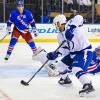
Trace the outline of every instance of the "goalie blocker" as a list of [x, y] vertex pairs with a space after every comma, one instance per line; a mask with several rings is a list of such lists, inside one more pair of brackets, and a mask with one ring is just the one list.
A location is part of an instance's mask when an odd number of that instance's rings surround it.
[[[48, 61], [48, 63], [44, 66], [46, 69], [48, 73], [48, 76], [53, 77], [55, 77], [59, 75], [59, 73], [56, 66], [57, 66], [57, 61], [53, 60], [55, 61]], [[40, 48], [38, 49], [40, 49], [38, 53], [37, 51], [37, 54], [33, 55], [32, 58], [34, 60], [39, 61], [43, 64], [46, 62], [47, 58], [47, 53], [44, 49]]]

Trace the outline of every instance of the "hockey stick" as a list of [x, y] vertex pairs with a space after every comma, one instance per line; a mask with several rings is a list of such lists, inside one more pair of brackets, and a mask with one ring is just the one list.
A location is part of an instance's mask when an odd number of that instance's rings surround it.
[[[50, 59], [46, 60], [46, 61], [36, 72], [35, 74], [34, 72], [34, 74], [27, 82], [23, 80], [22, 79], [20, 83], [25, 86], [28, 86], [30, 82], [36, 75], [45, 65], [49, 60]], [[66, 41], [63, 41], [55, 51], [56, 53], [57, 51]]]
[[4, 40], [8, 34], [6, 34], [1, 40], [0, 38], [0, 42]]

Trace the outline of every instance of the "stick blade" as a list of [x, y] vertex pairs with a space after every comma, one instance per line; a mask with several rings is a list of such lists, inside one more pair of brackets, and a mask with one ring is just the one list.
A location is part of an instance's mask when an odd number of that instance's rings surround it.
[[22, 79], [20, 83], [25, 86], [28, 86], [29, 84], [23, 80]]

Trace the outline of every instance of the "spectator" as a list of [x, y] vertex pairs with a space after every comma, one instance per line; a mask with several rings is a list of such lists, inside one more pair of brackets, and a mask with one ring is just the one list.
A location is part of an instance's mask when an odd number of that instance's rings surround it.
[[84, 12], [89, 10], [91, 7], [91, 1], [89, 0], [77, 0], [77, 1], [80, 6], [80, 11]]
[[[64, 0], [65, 4], [65, 9], [67, 9], [69, 11], [77, 10], [77, 6], [78, 8], [77, 4], [78, 6], [77, 0]], [[67, 8], [66, 6], [67, 4]]]
[[77, 10], [78, 8], [78, 4], [77, 0], [73, 0], [73, 10]]
[[41, 23], [49, 23], [49, 15], [46, 15], [48, 14], [44, 11], [43, 17], [42, 15], [41, 18]]
[[64, 6], [65, 6], [64, 10], [68, 12], [72, 10], [73, 8], [73, 0], [64, 0]]

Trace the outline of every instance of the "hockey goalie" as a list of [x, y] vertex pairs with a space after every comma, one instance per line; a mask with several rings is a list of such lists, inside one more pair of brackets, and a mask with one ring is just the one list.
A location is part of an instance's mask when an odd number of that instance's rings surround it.
[[[48, 72], [48, 76], [53, 77], [55, 77], [59, 75], [59, 73], [56, 66], [57, 66], [57, 62], [59, 61], [55, 60], [52, 60], [54, 61], [49, 60], [51, 61], [48, 61], [44, 67], [47, 71]], [[38, 61], [42, 63], [43, 65], [47, 60], [47, 54], [46, 50], [45, 50], [41, 48], [39, 48], [38, 52], [34, 55], [32, 56], [32, 60]]]

